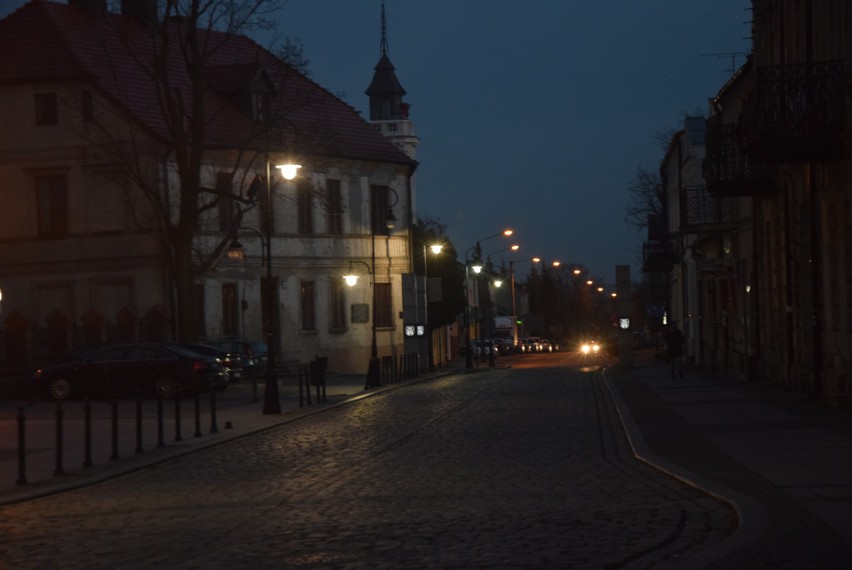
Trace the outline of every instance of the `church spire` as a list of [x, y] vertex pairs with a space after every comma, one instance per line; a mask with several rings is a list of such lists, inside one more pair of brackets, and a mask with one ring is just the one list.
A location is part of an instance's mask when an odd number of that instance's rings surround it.
[[386, 18], [384, 1], [382, 1], [381, 8], [381, 39], [380, 48], [381, 56], [388, 56], [387, 28], [386, 23]]
[[413, 159], [420, 139], [414, 134], [414, 125], [409, 116], [409, 105], [401, 99], [407, 93], [402, 87], [395, 74], [395, 69], [389, 58], [387, 24], [384, 0], [381, 1], [381, 25], [380, 58], [376, 66], [372, 81], [366, 92], [369, 98], [370, 122], [374, 124], [379, 131]]
[[373, 79], [366, 92], [370, 100], [370, 121], [407, 119], [408, 113], [408, 107], [402, 100], [402, 96], [406, 94], [395, 74], [395, 69], [388, 55], [387, 27], [384, 1], [381, 3], [381, 29], [380, 58], [375, 68]]

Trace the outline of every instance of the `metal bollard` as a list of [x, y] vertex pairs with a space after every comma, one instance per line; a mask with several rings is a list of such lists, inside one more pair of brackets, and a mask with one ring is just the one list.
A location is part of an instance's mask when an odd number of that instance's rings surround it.
[[164, 407], [162, 395], [157, 394], [157, 426], [158, 438], [157, 447], [165, 447], [164, 434]]
[[300, 408], [304, 407], [304, 397], [303, 374], [303, 369], [299, 367], [298, 376], [299, 400], [299, 406]]
[[210, 395], [210, 418], [211, 422], [210, 431], [211, 434], [218, 433], [217, 412], [217, 401], [215, 388], [211, 382]]
[[175, 441], [178, 442], [182, 441], [181, 428], [181, 420], [180, 397], [179, 392], [175, 397]]
[[143, 438], [143, 424], [142, 417], [143, 419], [142, 404], [142, 394], [140, 389], [136, 395], [136, 446], [135, 453], [139, 454], [143, 453], [143, 446], [142, 442]]
[[194, 416], [195, 430], [194, 437], [199, 438], [202, 436], [201, 431], [200, 400], [200, 391], [197, 383], [196, 382], [194, 393]]
[[90, 399], [87, 397], [84, 404], [84, 462], [83, 467], [88, 468], [93, 466], [92, 455], [92, 409]]
[[118, 434], [119, 430], [118, 405], [118, 401], [114, 398], [111, 402], [111, 416], [112, 438], [112, 443], [111, 447], [112, 451], [110, 459], [112, 461], [120, 459], [118, 442], [119, 438]]
[[19, 406], [18, 409], [17, 421], [18, 429], [18, 477], [16, 483], [18, 485], [27, 485], [26, 472], [26, 417], [23, 406]]
[[63, 421], [64, 411], [62, 407], [62, 401], [57, 401], [55, 432], [56, 437], [55, 448], [55, 468], [54, 475], [64, 475], [63, 457], [64, 453], [63, 445], [64, 433]]

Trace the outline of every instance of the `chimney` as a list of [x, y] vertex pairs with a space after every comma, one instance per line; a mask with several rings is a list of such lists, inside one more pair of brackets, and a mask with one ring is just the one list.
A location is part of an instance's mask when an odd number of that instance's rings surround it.
[[69, 5], [87, 14], [97, 16], [104, 16], [107, 12], [107, 0], [68, 0]]
[[158, 4], [157, 0], [121, 0], [121, 13], [126, 16], [132, 17], [141, 21], [146, 22], [156, 21], [158, 17]]

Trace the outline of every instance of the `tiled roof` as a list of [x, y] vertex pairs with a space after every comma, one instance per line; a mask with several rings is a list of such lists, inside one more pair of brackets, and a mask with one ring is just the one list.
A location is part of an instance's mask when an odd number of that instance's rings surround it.
[[[150, 37], [145, 25], [132, 18], [115, 14], [92, 16], [73, 6], [42, 0], [32, 0], [0, 22], [0, 84], [44, 83], [83, 79], [91, 82], [152, 132], [164, 138], [168, 136], [167, 127], [158, 104], [156, 84], [146, 70], [153, 59]], [[247, 144], [258, 127], [237, 103], [225, 95], [257, 77], [262, 68], [276, 84], [277, 95], [273, 104], [273, 116], [285, 115], [284, 136], [270, 135], [270, 150], [285, 150], [275, 141], [294, 141], [300, 154], [324, 157], [398, 163], [414, 166], [416, 162], [379, 133], [350, 106], [245, 36], [201, 31], [212, 45], [217, 45], [206, 65], [208, 85], [212, 88], [204, 95], [207, 120], [206, 143], [212, 147], [239, 148], [244, 145], [258, 147], [262, 137], [254, 137], [256, 144]], [[188, 95], [191, 84], [178, 56], [169, 63], [173, 86]], [[174, 22], [171, 33], [178, 34], [181, 26]]]

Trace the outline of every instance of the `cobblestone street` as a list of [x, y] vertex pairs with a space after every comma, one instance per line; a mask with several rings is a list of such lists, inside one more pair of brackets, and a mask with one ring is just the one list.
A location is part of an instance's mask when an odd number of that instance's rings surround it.
[[633, 459], [600, 374], [561, 368], [505, 369], [473, 374], [459, 374], [408, 385], [94, 486], [0, 508], [0, 560], [8, 568], [341, 567], [417, 568], [422, 567], [643, 567], [680, 565], [733, 534], [737, 518], [730, 507]]

